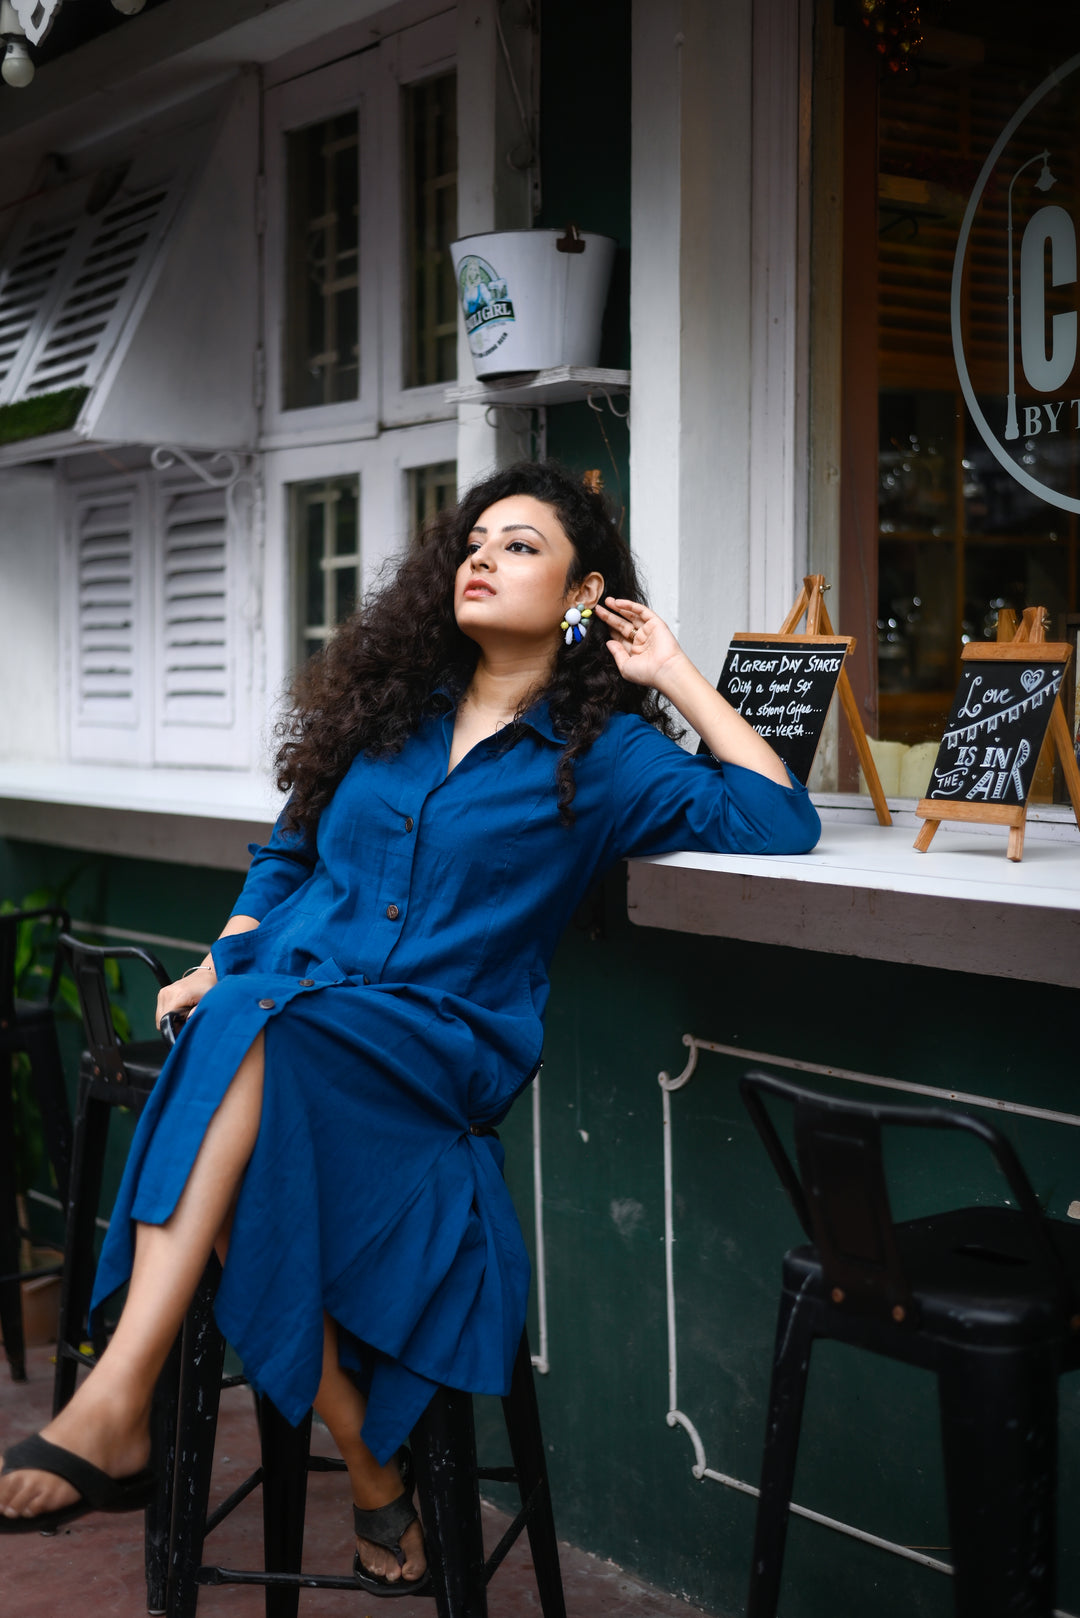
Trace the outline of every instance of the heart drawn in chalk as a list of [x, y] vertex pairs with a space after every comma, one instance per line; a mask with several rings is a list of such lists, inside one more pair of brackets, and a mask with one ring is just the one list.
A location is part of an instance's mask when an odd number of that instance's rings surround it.
[[1025, 691], [1030, 694], [1041, 682], [1042, 676], [1041, 671], [1035, 668], [1025, 668], [1020, 675], [1020, 681]]

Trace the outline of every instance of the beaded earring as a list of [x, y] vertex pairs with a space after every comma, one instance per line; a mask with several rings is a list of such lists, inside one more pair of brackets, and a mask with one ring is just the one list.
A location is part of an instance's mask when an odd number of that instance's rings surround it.
[[592, 609], [587, 607], [583, 609], [574, 606], [567, 610], [565, 619], [560, 623], [560, 628], [564, 633], [565, 644], [570, 645], [575, 641], [579, 642], [583, 639], [588, 627], [587, 620], [592, 617]]

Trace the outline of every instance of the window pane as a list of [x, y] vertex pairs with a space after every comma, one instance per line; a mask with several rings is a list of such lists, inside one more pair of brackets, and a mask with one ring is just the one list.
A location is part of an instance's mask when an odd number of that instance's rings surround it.
[[455, 503], [457, 496], [457, 474], [456, 461], [447, 461], [409, 470], [407, 474], [410, 523], [410, 534], [415, 535], [425, 521]]
[[[1053, 324], [1055, 315], [1075, 321], [1075, 286], [1056, 273], [1054, 251], [1038, 234], [1038, 220], [1076, 218], [1080, 181], [1080, 99], [1076, 80], [1045, 95], [995, 159], [994, 173], [973, 208], [954, 333], [951, 302], [958, 237], [985, 158], [1032, 87], [1075, 50], [1074, 25], [1055, 40], [1052, 24], [1037, 35], [1017, 32], [1015, 13], [996, 6], [969, 8], [960, 23], [942, 0], [928, 0], [921, 19], [929, 32], [919, 71], [882, 78], [879, 101], [877, 234], [879, 431], [878, 484], [878, 615], [879, 733], [882, 739], [910, 744], [938, 739], [947, 716], [966, 640], [994, 638], [1000, 610], [1043, 605], [1055, 637], [1066, 613], [1079, 606], [1080, 538], [1077, 514], [1065, 508], [1080, 490], [1080, 419], [1075, 372], [1052, 379], [1043, 374], [1068, 331]], [[965, 403], [957, 366], [959, 352], [985, 422], [1019, 475], [990, 448]], [[964, 30], [931, 38], [929, 29], [939, 26]]]
[[457, 310], [456, 291], [449, 248], [457, 229], [457, 169], [456, 76], [453, 72], [404, 89], [405, 153], [405, 214], [407, 225], [405, 382], [409, 388], [456, 379]]
[[303, 661], [323, 645], [337, 625], [354, 609], [360, 593], [359, 479], [355, 476], [343, 476], [289, 486], [290, 531], [294, 560], [294, 644], [298, 660]]
[[305, 408], [351, 400], [359, 397], [359, 179], [358, 114], [354, 111], [287, 135], [287, 231], [285, 370], [285, 409]]

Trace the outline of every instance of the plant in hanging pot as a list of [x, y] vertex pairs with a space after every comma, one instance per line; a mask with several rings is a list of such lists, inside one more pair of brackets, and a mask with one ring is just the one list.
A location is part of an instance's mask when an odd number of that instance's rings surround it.
[[593, 367], [599, 360], [602, 321], [616, 248], [614, 238], [581, 232], [572, 224], [563, 232], [544, 229], [496, 232], [466, 237], [450, 245], [461, 308], [476, 376], [480, 380], [562, 366]]

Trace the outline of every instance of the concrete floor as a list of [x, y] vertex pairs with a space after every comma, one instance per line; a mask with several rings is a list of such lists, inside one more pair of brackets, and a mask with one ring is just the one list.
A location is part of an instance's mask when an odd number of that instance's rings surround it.
[[[80, 1520], [55, 1537], [34, 1534], [0, 1538], [0, 1614], [7, 1618], [142, 1618], [146, 1608], [142, 1563], [142, 1516], [111, 1518], [97, 1515]], [[680, 1599], [651, 1589], [610, 1564], [566, 1545], [561, 1557], [569, 1618], [687, 1618], [695, 1611]], [[344, 1573], [351, 1569], [348, 1487], [342, 1474], [315, 1474], [309, 1480], [304, 1569]], [[51, 1349], [30, 1350], [28, 1382], [14, 1385], [0, 1358], [0, 1448], [39, 1429], [49, 1418], [52, 1376]], [[224, 1394], [215, 1463], [214, 1503], [225, 1497], [256, 1465], [257, 1444], [250, 1394], [242, 1388]], [[431, 1599], [398, 1599], [391, 1607], [358, 1591], [311, 1591], [300, 1594], [300, 1618], [430, 1618], [435, 1618]], [[519, 1543], [496, 1575], [489, 1592], [491, 1618], [536, 1618], [539, 1610], [526, 1544]], [[261, 1564], [261, 1515], [257, 1492], [213, 1535], [214, 1559], [219, 1565], [254, 1568]], [[232, 1586], [203, 1590], [199, 1605], [200, 1618], [261, 1618], [265, 1604], [262, 1590]], [[494, 1545], [507, 1520], [485, 1507], [485, 1524]], [[320, 1447], [331, 1448], [324, 1431]]]

